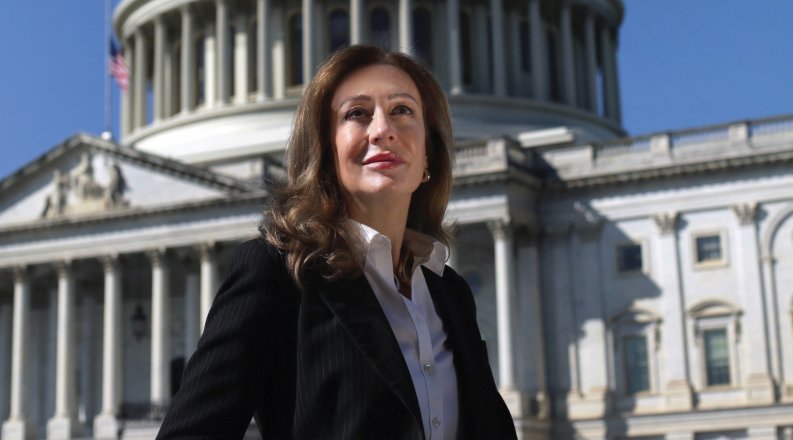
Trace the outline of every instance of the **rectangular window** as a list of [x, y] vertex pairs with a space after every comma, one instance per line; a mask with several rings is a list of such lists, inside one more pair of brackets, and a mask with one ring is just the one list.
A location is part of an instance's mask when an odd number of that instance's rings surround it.
[[643, 335], [632, 335], [624, 338], [624, 350], [626, 390], [626, 394], [635, 394], [639, 392], [650, 390], [650, 378], [647, 347], [647, 338]]
[[699, 264], [704, 263], [717, 262], [722, 260], [722, 255], [721, 236], [718, 234], [713, 234], [709, 235], [703, 235], [695, 238], [696, 256], [696, 262]]
[[730, 374], [729, 355], [726, 329], [722, 329], [704, 330], [703, 337], [705, 355], [706, 377], [708, 386], [724, 385], [730, 385]]
[[627, 244], [617, 246], [617, 268], [619, 273], [639, 272], [643, 270], [643, 261], [642, 248], [641, 244]]

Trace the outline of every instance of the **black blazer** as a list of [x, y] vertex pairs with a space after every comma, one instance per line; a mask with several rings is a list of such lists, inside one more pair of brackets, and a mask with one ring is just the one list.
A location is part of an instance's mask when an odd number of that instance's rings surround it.
[[[218, 291], [196, 351], [186, 366], [180, 389], [171, 403], [157, 439], [242, 439], [253, 414], [263, 439], [378, 439], [424, 439], [419, 407], [408, 369], [382, 309], [364, 276], [331, 282], [309, 277], [304, 293], [299, 292], [287, 272], [284, 257], [274, 248], [258, 239], [242, 244], [231, 259], [228, 274]], [[442, 278], [427, 269], [424, 274], [437, 311], [444, 324], [458, 379], [460, 439], [516, 439], [513, 419], [496, 388], [476, 322], [474, 299], [465, 281], [447, 266]]]

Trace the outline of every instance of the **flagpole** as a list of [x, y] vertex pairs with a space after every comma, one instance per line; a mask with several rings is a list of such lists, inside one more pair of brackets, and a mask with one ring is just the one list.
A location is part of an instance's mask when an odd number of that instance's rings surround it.
[[110, 73], [109, 69], [111, 40], [112, 36], [111, 32], [111, 0], [105, 0], [104, 34], [103, 51], [104, 89], [104, 131], [101, 136], [105, 140], [113, 140], [112, 123], [112, 94]]

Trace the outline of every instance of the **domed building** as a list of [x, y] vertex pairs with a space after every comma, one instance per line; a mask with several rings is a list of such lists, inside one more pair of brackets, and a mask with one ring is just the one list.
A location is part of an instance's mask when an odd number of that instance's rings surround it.
[[[304, 85], [327, 55], [347, 44], [368, 43], [412, 54], [432, 69], [449, 96], [453, 120], [456, 154], [454, 193], [446, 217], [456, 239], [449, 264], [469, 280], [477, 302], [479, 322], [497, 383], [512, 414], [520, 439], [793, 439], [793, 290], [793, 115], [626, 138], [621, 123], [616, 51], [624, 4], [618, 0], [122, 0], [114, 14], [115, 33], [123, 43], [131, 84], [121, 103], [121, 132], [117, 142], [79, 133], [0, 181], [0, 415], [3, 439], [153, 439], [188, 358], [194, 349], [229, 255], [240, 241], [254, 237], [269, 183], [283, 175], [282, 159], [293, 115]], [[246, 438], [259, 438], [253, 423]]]

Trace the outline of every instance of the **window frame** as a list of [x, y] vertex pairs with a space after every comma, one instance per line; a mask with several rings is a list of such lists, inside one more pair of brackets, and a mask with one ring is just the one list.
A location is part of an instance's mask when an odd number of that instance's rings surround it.
[[[691, 349], [696, 352], [691, 354], [691, 359], [696, 359], [698, 364], [693, 370], [697, 372], [696, 376], [701, 390], [721, 390], [739, 388], [741, 384], [740, 346], [741, 338], [741, 324], [740, 319], [742, 312], [740, 308], [722, 299], [703, 299], [688, 310], [689, 322], [689, 332], [694, 343]], [[707, 374], [707, 360], [704, 337], [706, 331], [722, 329], [726, 331], [728, 348], [730, 381], [726, 384], [709, 385]]]
[[[638, 239], [634, 240], [629, 239], [616, 242], [613, 247], [614, 261], [614, 272], [619, 276], [632, 276], [645, 274], [649, 274], [649, 254], [647, 240], [643, 239]], [[642, 263], [640, 269], [626, 270], [622, 270], [620, 266], [620, 259], [621, 257], [620, 248], [628, 246], [639, 246]]]
[[[617, 396], [627, 398], [636, 398], [660, 394], [660, 374], [659, 354], [661, 342], [660, 325], [662, 321], [659, 315], [651, 311], [636, 307], [630, 307], [618, 313], [611, 318], [608, 326], [614, 358], [612, 371], [615, 375], [613, 382]], [[628, 391], [627, 348], [625, 342], [629, 337], [643, 337], [646, 342], [648, 377], [649, 381], [647, 390], [643, 390], [632, 393]]]
[[[691, 255], [692, 265], [694, 269], [702, 269], [723, 268], [729, 266], [729, 260], [728, 256], [729, 250], [726, 230], [722, 229], [711, 229], [692, 232], [691, 235]], [[713, 260], [699, 261], [698, 254], [697, 239], [712, 236], [718, 236], [720, 242], [721, 258], [717, 260]]]

